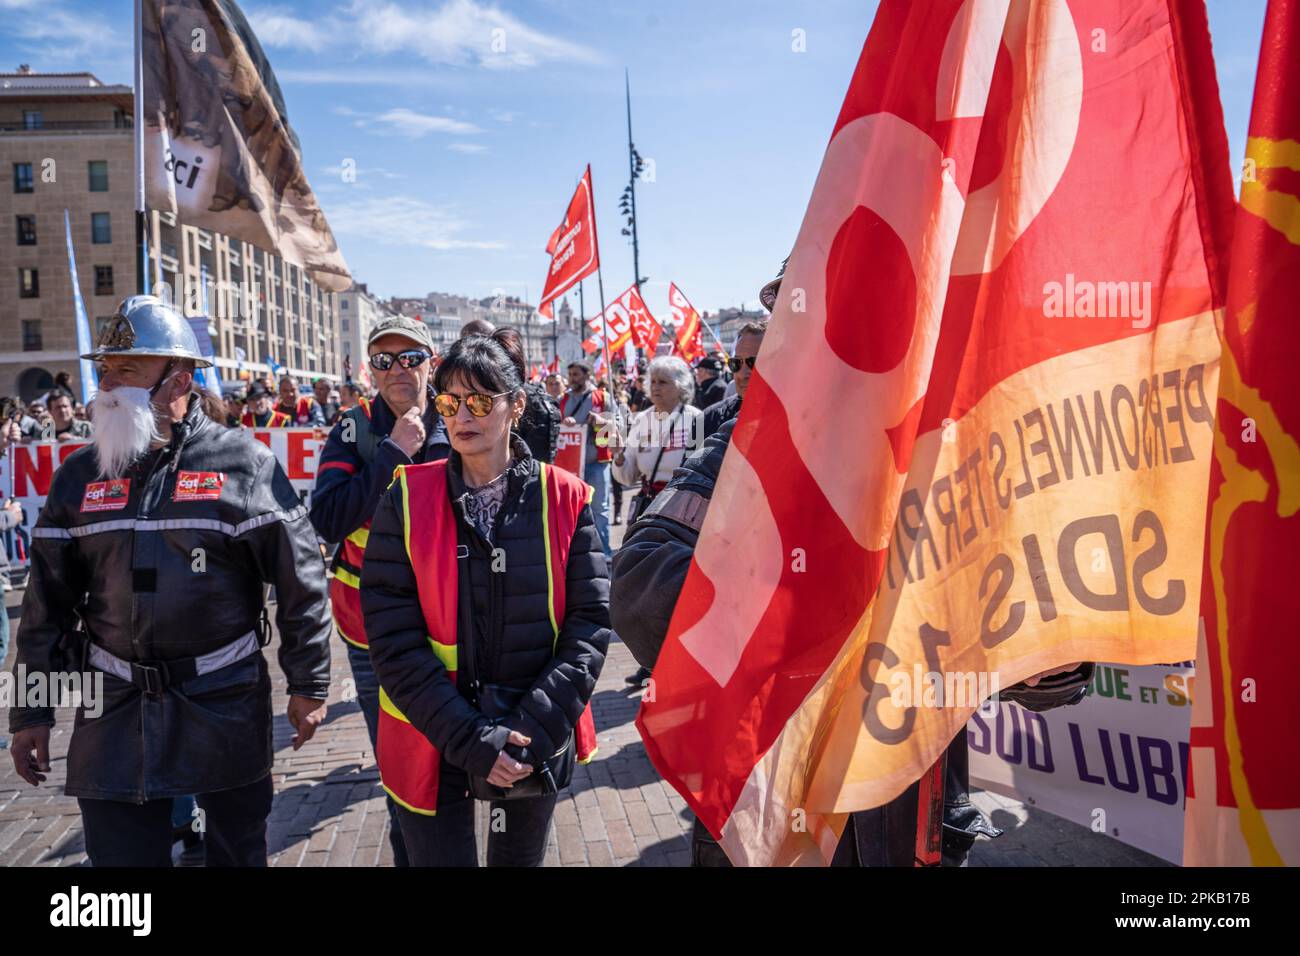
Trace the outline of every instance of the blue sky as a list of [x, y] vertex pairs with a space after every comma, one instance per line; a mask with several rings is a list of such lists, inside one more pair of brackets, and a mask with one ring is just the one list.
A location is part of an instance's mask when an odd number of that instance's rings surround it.
[[[773, 275], [795, 238], [833, 121], [877, 7], [875, 0], [658, 0], [641, 3], [578, 0], [243, 0], [242, 7], [258, 31], [285, 93], [291, 123], [302, 141], [308, 173], [355, 277], [383, 297], [441, 291], [484, 297], [498, 290], [537, 300], [548, 261], [543, 248], [587, 162], [593, 170], [607, 299], [615, 296], [633, 280], [631, 247], [621, 236], [617, 199], [627, 180], [623, 70], [631, 74], [634, 136], [641, 155], [653, 161], [654, 181], [637, 183], [642, 267], [650, 309], [666, 316], [667, 283], [674, 280], [700, 310], [757, 302], [757, 289]], [[131, 81], [131, 0], [0, 0], [0, 68], [11, 70], [22, 61], [41, 71], [90, 69], [107, 82]], [[1234, 165], [1242, 156], [1266, 0], [1209, 0], [1210, 23]], [[793, 51], [794, 30], [804, 30], [805, 50]], [[596, 312], [594, 283], [588, 283], [587, 314]], [[342, 181], [347, 160], [355, 164], [356, 182]]]

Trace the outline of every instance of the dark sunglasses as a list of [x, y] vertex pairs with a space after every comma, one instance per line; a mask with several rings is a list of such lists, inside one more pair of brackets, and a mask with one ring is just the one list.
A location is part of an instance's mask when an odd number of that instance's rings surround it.
[[386, 371], [390, 369], [395, 361], [404, 369], [410, 369], [418, 367], [431, 357], [429, 352], [420, 349], [404, 350], [399, 353], [380, 352], [369, 355], [369, 363], [374, 370], [381, 371]]
[[462, 400], [473, 416], [481, 418], [490, 414], [497, 398], [508, 395], [508, 391], [491, 395], [482, 393], [472, 393], [462, 398], [450, 393], [439, 393], [434, 400], [435, 408], [439, 415], [449, 418], [456, 416]]
[[738, 372], [742, 366], [747, 366], [750, 370], [754, 369], [756, 361], [756, 356], [750, 356], [743, 359], [733, 357], [728, 359], [728, 366], [733, 373]]

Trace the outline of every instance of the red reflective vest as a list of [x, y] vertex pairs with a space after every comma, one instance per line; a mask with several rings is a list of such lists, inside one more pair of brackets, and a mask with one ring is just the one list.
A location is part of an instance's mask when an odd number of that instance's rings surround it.
[[241, 423], [245, 426], [255, 428], [267, 428], [290, 427], [293, 423], [288, 415], [273, 409], [270, 414], [270, 418], [266, 425], [256, 425], [254, 414], [250, 411], [245, 411], [241, 418]]
[[[608, 437], [594, 424], [589, 424], [589, 428], [595, 428], [596, 462], [611, 462], [613, 458], [613, 453], [609, 445]], [[590, 407], [589, 413], [603, 414], [606, 408], [606, 395], [602, 389], [596, 388], [591, 391]], [[566, 409], [571, 393], [567, 392], [562, 396], [560, 403], [561, 417], [566, 417], [570, 414]], [[575, 405], [580, 405], [583, 399], [579, 398]]]
[[293, 412], [283, 412], [284, 407], [282, 402], [277, 402], [275, 409], [291, 419], [294, 424], [306, 424], [309, 420], [314, 403], [314, 399], [309, 396], [300, 396], [296, 401]]
[[[331, 607], [336, 627], [341, 637], [350, 644], [363, 649], [368, 647], [359, 595], [360, 576], [372, 518], [367, 518], [363, 524], [352, 532], [341, 544], [334, 560], [329, 588]], [[373, 455], [376, 442], [372, 441], [370, 429], [371, 402], [363, 397], [356, 406], [345, 414], [353, 420], [356, 429], [355, 448], [367, 463]]]
[[[407, 553], [417, 584], [419, 602], [428, 628], [431, 652], [444, 664], [453, 683], [457, 679], [458, 657], [457, 616], [459, 582], [456, 521], [447, 491], [446, 460], [419, 465], [398, 466], [393, 479], [402, 497]], [[376, 757], [383, 787], [395, 801], [410, 811], [426, 815], [435, 815], [441, 757], [436, 747], [402, 715], [381, 685]], [[589, 485], [565, 471], [541, 463], [545, 548], [548, 559], [548, 607], [550, 623], [557, 641], [564, 620], [566, 568], [573, 535], [581, 510], [591, 494]], [[589, 703], [575, 728], [576, 758], [584, 764], [597, 753], [594, 723]], [[411, 500], [421, 504], [412, 520]]]

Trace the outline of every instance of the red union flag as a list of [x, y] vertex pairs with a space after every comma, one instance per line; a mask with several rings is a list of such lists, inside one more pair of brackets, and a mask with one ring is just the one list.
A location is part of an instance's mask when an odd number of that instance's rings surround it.
[[633, 340], [633, 328], [634, 310], [637, 304], [648, 313], [634, 284], [607, 306], [604, 312], [589, 320], [589, 325], [597, 332], [596, 339], [599, 343], [602, 330], [611, 353], [623, 348]]
[[1222, 258], [1232, 216], [1231, 177], [1203, 6], [1156, 0], [883, 0], [835, 125], [729, 449], [638, 725], [653, 760], [737, 864], [806, 864], [830, 860], [849, 812], [886, 803], [927, 772], [987, 694], [1047, 669], [1083, 660], [1148, 663], [1193, 657], [1219, 345], [1214, 322], [1223, 302]]
[[598, 269], [598, 245], [592, 194], [591, 171], [588, 166], [568, 206], [563, 220], [550, 237], [546, 250], [552, 257], [538, 310], [544, 316], [553, 317], [552, 301], [568, 292], [580, 281]]
[[674, 353], [688, 364], [692, 364], [706, 354], [702, 341], [701, 327], [702, 323], [701, 317], [674, 282], [669, 285], [669, 306], [675, 328], [674, 337]]
[[629, 311], [632, 329], [631, 336], [631, 343], [633, 347], [652, 351], [658, 343], [662, 330], [660, 323], [654, 318], [635, 284], [625, 292], [621, 300]]
[[1191, 779], [1186, 807], [1184, 862], [1189, 865], [1295, 865], [1300, 863], [1300, 780], [1295, 771], [1294, 729], [1300, 721], [1300, 699], [1281, 664], [1294, 658], [1296, 623], [1300, 618], [1300, 591], [1294, 584], [1300, 557], [1300, 408], [1293, 377], [1300, 360], [1300, 331], [1294, 307], [1300, 293], [1300, 193], [1295, 172], [1300, 168], [1300, 2], [1271, 0], [1266, 16], [1240, 200], [1234, 226], [1209, 496], [1201, 601], [1202, 631], [1190, 742]]

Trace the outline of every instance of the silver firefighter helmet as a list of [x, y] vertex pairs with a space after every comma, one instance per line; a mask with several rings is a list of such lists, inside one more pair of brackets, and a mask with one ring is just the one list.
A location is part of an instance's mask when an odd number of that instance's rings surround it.
[[140, 355], [193, 360], [198, 368], [209, 367], [214, 363], [201, 355], [196, 337], [188, 321], [171, 306], [153, 295], [135, 295], [124, 300], [102, 331], [95, 349], [81, 358], [96, 361], [115, 355]]

